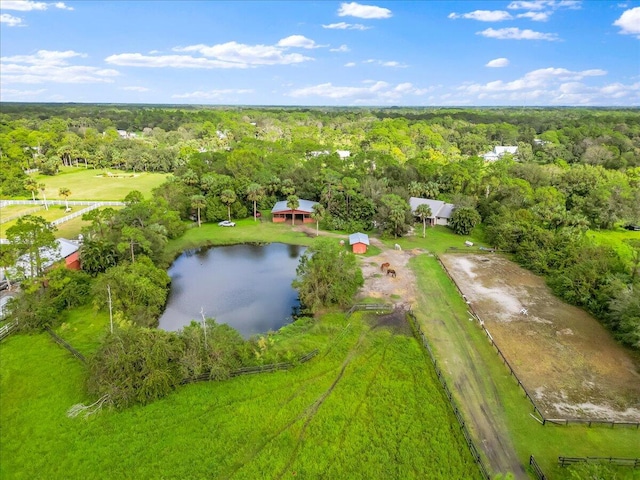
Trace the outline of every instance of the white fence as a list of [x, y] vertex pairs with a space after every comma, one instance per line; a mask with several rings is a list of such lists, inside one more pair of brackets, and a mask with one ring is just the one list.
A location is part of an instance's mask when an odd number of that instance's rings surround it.
[[111, 201], [75, 201], [55, 200], [47, 200], [46, 202], [43, 200], [0, 200], [0, 207], [4, 207], [12, 205], [42, 205], [40, 206], [49, 205], [71, 205], [78, 206], [87, 205], [110, 206], [125, 206], [125, 202]]
[[[88, 206], [88, 207], [53, 221], [49, 224], [56, 226], [80, 216], [92, 210], [107, 206], [125, 206], [124, 202], [106, 201], [69, 201], [68, 205], [79, 206]], [[0, 223], [4, 223], [24, 215], [26, 215], [39, 210], [44, 206], [44, 201], [36, 200], [2, 200], [0, 203], [0, 207], [5, 207], [11, 205], [39, 205], [39, 207], [31, 210], [21, 215], [16, 215], [2, 220]], [[46, 201], [46, 205], [67, 205], [67, 202], [59, 200]]]

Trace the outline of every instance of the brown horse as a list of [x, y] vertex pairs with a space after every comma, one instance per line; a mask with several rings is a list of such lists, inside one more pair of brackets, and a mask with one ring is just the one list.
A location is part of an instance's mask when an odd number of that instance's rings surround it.
[[395, 278], [396, 276], [396, 271], [393, 269], [389, 269], [391, 268], [387, 269], [387, 275], [390, 275]]
[[390, 265], [389, 261], [381, 264], [380, 270], [383, 272], [389, 269]]

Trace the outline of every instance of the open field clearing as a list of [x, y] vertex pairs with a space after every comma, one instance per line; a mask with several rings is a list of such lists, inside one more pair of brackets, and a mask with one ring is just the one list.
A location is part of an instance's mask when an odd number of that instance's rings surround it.
[[[33, 177], [40, 183], [44, 183], [46, 187], [45, 194], [47, 199], [65, 200], [59, 194], [59, 188], [69, 188], [71, 192], [68, 200], [122, 201], [131, 190], [138, 190], [146, 197], [150, 196], [152, 190], [164, 182], [168, 174], [140, 172], [134, 173], [112, 170], [108, 170], [113, 176], [107, 176], [105, 170], [88, 169], [69, 167], [63, 167], [56, 176], [37, 175]], [[43, 193], [39, 192], [39, 199]]]
[[443, 255], [441, 259], [513, 367], [544, 413], [549, 418], [583, 418], [638, 422], [640, 418], [640, 362], [638, 358], [615, 342], [609, 333], [593, 318], [584, 311], [558, 300], [546, 286], [543, 279], [534, 275], [499, 255]]
[[[347, 320], [343, 315], [328, 315], [318, 322], [291, 326], [277, 342], [296, 341], [306, 349], [321, 348], [319, 357], [290, 371], [242, 377], [222, 382], [207, 382], [181, 387], [176, 393], [145, 407], [134, 407], [121, 412], [105, 411], [87, 419], [66, 417], [66, 411], [72, 404], [86, 400], [82, 386], [84, 366], [44, 334], [30, 336], [14, 335], [0, 345], [3, 367], [0, 375], [3, 460], [0, 475], [4, 478], [95, 478], [103, 473], [112, 478], [293, 478], [479, 478], [479, 473], [470, 455], [428, 360], [404, 323], [404, 316], [366, 317], [356, 314]], [[80, 337], [71, 334], [73, 318], [69, 318], [69, 324], [59, 332], [80, 341]]]
[[626, 261], [631, 262], [633, 258], [633, 249], [625, 241], [634, 239], [640, 241], [640, 232], [627, 230], [619, 226], [616, 230], [604, 231], [588, 231], [587, 236], [593, 239], [600, 245], [608, 245], [618, 252], [619, 256]]
[[[55, 205], [51, 205], [48, 210], [42, 209], [32, 213], [32, 215], [41, 217], [50, 222], [62, 218], [70, 213], [65, 211], [65, 206]], [[0, 238], [6, 238], [6, 231], [11, 227], [16, 224], [17, 219], [16, 219], [0, 224]], [[4, 217], [5, 213], [5, 209], [10, 207], [2, 207], [0, 214]], [[12, 217], [15, 214], [11, 214]], [[76, 207], [79, 208], [84, 208], [82, 207]]]

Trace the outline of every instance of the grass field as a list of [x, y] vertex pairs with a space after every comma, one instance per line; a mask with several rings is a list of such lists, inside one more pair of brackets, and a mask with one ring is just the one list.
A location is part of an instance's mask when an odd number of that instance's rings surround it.
[[[405, 478], [474, 478], [478, 476], [428, 359], [413, 339], [394, 327], [378, 326], [357, 315], [347, 320], [341, 314], [331, 314], [312, 324], [294, 324], [284, 329], [274, 348], [283, 348], [292, 341], [304, 351], [320, 348], [320, 356], [292, 371], [186, 386], [161, 401], [120, 412], [107, 411], [88, 419], [68, 419], [64, 413], [73, 403], [88, 401], [83, 390], [84, 366], [45, 335], [15, 335], [0, 343], [0, 439], [3, 455], [0, 478], [95, 478], [104, 475], [114, 478]], [[415, 309], [419, 322], [432, 343], [457, 402], [468, 420], [477, 416], [479, 428], [497, 428], [501, 441], [513, 444], [519, 463], [526, 465], [532, 453], [551, 479], [570, 479], [571, 471], [557, 467], [558, 455], [638, 457], [640, 431], [623, 428], [542, 426], [530, 416], [531, 406], [476, 324], [467, 320], [466, 305], [434, 257], [419, 255], [410, 262], [417, 275], [420, 297]], [[169, 259], [184, 249], [209, 244], [275, 241], [308, 245], [313, 239], [284, 225], [246, 219], [233, 228], [205, 225], [189, 229], [182, 238], [169, 243]], [[56, 331], [86, 356], [95, 350], [99, 336], [107, 329], [108, 317], [86, 308], [71, 311]], [[427, 231], [428, 235], [386, 240], [385, 244], [443, 252], [451, 246], [464, 248], [464, 240], [482, 241], [482, 231], [467, 238], [457, 236], [442, 226]], [[638, 478], [638, 471], [619, 467], [616, 479]], [[482, 448], [483, 430], [472, 431]]]
[[[138, 190], [146, 197], [150, 196], [152, 189], [163, 183], [167, 179], [167, 174], [155, 173], [131, 173], [116, 171], [111, 172], [118, 177], [102, 176], [106, 171], [71, 167], [63, 167], [56, 176], [34, 175], [35, 179], [40, 183], [44, 183], [46, 187], [45, 192], [46, 198], [51, 200], [55, 199], [64, 200], [59, 194], [59, 188], [65, 187], [70, 189], [71, 194], [67, 199], [74, 200], [121, 201], [131, 190]], [[24, 199], [31, 199], [30, 195]]]
[[635, 239], [640, 241], [640, 232], [636, 231], [631, 231], [618, 227], [616, 230], [598, 231], [591, 230], [587, 232], [587, 236], [595, 240], [596, 243], [612, 247], [626, 262], [632, 262], [633, 254], [632, 248], [624, 241], [626, 240]]
[[[32, 215], [41, 217], [50, 222], [61, 218], [70, 214], [65, 211], [65, 206], [55, 205], [51, 205], [48, 210], [44, 209], [44, 208], [32, 213]], [[0, 224], [0, 238], [6, 238], [6, 231], [12, 226], [16, 224], [17, 218], [6, 223]], [[5, 209], [10, 207], [2, 207], [2, 215], [4, 216]], [[28, 210], [21, 210], [21, 213], [28, 213]], [[15, 215], [12, 212], [11, 216]]]
[[[290, 371], [235, 378], [224, 382], [208, 382], [181, 387], [179, 391], [146, 407], [134, 407], [121, 412], [105, 411], [88, 419], [66, 417], [65, 412], [74, 403], [87, 400], [82, 388], [85, 367], [43, 334], [31, 336], [14, 335], [0, 345], [3, 367], [0, 374], [1, 400], [0, 414], [3, 457], [0, 474], [2, 478], [225, 478], [249, 479], [262, 478], [394, 478], [471, 479], [480, 477], [431, 368], [417, 342], [402, 328], [379, 326], [377, 317], [369, 319], [356, 314], [347, 320], [342, 314], [328, 314], [316, 323], [289, 326], [279, 343], [295, 342], [306, 349], [320, 348], [318, 357]], [[69, 317], [68, 325], [60, 333], [80, 343], [81, 337], [72, 335], [74, 319]], [[94, 318], [96, 324], [106, 320]]]

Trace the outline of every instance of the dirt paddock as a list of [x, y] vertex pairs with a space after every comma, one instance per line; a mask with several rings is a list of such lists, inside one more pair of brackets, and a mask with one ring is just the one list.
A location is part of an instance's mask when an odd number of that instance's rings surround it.
[[640, 422], [640, 357], [619, 345], [602, 325], [584, 311], [563, 302], [553, 295], [542, 279], [503, 257], [495, 254], [482, 255], [448, 254], [440, 258], [470, 304], [481, 319], [531, 395], [535, 397], [538, 406], [548, 418], [572, 418], [599, 419]]

